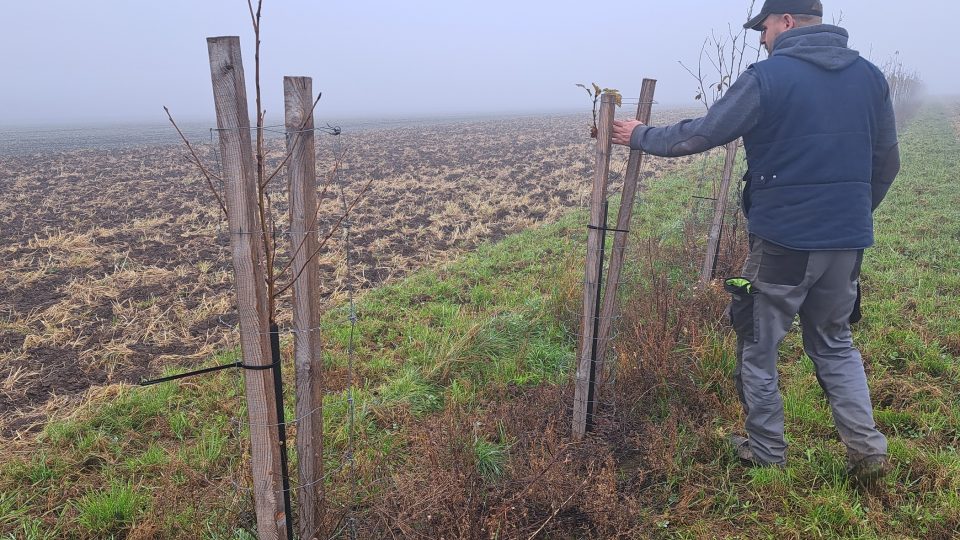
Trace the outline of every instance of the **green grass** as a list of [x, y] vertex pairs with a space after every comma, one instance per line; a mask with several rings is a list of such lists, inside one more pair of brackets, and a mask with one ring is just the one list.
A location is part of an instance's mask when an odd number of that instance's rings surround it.
[[[577, 237], [582, 236], [579, 216], [571, 216], [556, 224], [510, 237], [497, 244], [484, 246], [460, 262], [418, 273], [402, 281], [367, 293], [359, 300], [355, 359], [357, 387], [353, 393], [357, 468], [404, 462], [403, 425], [453, 406], [475, 410], [508, 387], [527, 388], [564, 381], [572, 367], [574, 342], [557, 315], [569, 307], [555, 303]], [[145, 523], [159, 527], [163, 537], [234, 537], [239, 513], [249, 500], [231, 484], [247, 477], [245, 412], [239, 375], [220, 372], [185, 382], [138, 388], [120, 388], [66, 419], [51, 421], [37, 439], [41, 453], [27, 452], [0, 467], [0, 492], [4, 493], [0, 531], [8, 533], [35, 526], [67, 535], [110, 535], [132, 530]], [[328, 470], [338, 470], [349, 441], [347, 390], [327, 393], [323, 408]], [[323, 320], [327, 368], [342, 371], [348, 363], [349, 313], [346, 306], [330, 311]], [[478, 437], [474, 448], [478, 471], [493, 480], [505, 466], [507, 442]], [[292, 418], [293, 369], [286, 365], [287, 417]], [[237, 352], [226, 352], [205, 365], [233, 362]], [[204, 508], [214, 521], [203, 525], [199, 517]], [[193, 489], [205, 493], [199, 508]], [[346, 481], [342, 473], [330, 481]]]
[[[116, 387], [70, 417], [49, 422], [31, 447], [17, 453], [0, 468], [0, 489], [17, 510], [8, 510], [0, 503], [0, 531], [14, 538], [60, 538], [65, 537], [100, 538], [123, 537], [140, 523], [170, 507], [165, 498], [180, 489], [206, 491], [212, 483], [203, 476], [220, 477], [226, 471], [233, 471], [242, 461], [243, 450], [226, 421], [230, 414], [239, 414], [239, 385], [236, 378], [221, 374], [206, 379], [204, 385], [161, 385], [142, 388]], [[212, 496], [211, 507], [228, 508], [230, 498]], [[210, 360], [211, 365], [232, 360], [236, 354], [231, 352]], [[165, 536], [174, 535], [174, 528], [162, 530]], [[185, 505], [194, 505], [194, 501], [180, 501]]]
[[[705, 538], [736, 528], [745, 537], [832, 538], [943, 537], [960, 524], [960, 457], [960, 277], [960, 190], [956, 189], [960, 143], [942, 107], [928, 107], [902, 135], [903, 172], [876, 216], [877, 245], [866, 255], [863, 271], [865, 319], [854, 331], [867, 365], [878, 425], [888, 436], [895, 469], [879, 494], [851, 486], [844, 476], [844, 450], [836, 438], [829, 409], [795, 331], [785, 341], [780, 369], [790, 446], [788, 466], [784, 470], [742, 469], [725, 448], [725, 434], [742, 429], [730, 376], [734, 366], [732, 333], [711, 327], [690, 355], [690, 377], [722, 405], [708, 414], [708, 428], [678, 421], [663, 473], [649, 481], [648, 537]], [[566, 383], [574, 367], [585, 215], [577, 211], [556, 223], [514, 235], [443, 267], [423, 270], [401, 281], [364, 294], [357, 303], [353, 434], [363, 502], [375, 500], [382, 487], [369, 479], [403, 471], [411, 456], [411, 432], [452, 411], [472, 419], [529, 392]], [[238, 374], [220, 373], [181, 383], [142, 388], [113, 388], [70, 416], [51, 421], [29, 448], [18, 448], [0, 466], [0, 534], [6, 538], [117, 537], [143, 529], [165, 538], [248, 538], [250, 497], [236, 486], [249, 485], [243, 388]], [[634, 229], [669, 246], [683, 246], [684, 221], [699, 163], [656, 182], [639, 205]], [[459, 438], [484, 486], [497, 490], [524, 456], [501, 422], [494, 433], [465, 422]], [[343, 457], [349, 442], [349, 394], [340, 381], [324, 397], [323, 410], [327, 465], [333, 504], [345, 504]], [[345, 305], [326, 314], [323, 324], [326, 368], [342, 375], [348, 363], [349, 311]], [[665, 272], [670, 287], [689, 287], [698, 265], [656, 259], [625, 268], [626, 287], [643, 287], [650, 272]], [[661, 422], [671, 421], [671, 391], [663, 391], [652, 408], [630, 409]], [[292, 416], [292, 369], [285, 364], [288, 418]], [[237, 352], [224, 352], [206, 365], [234, 362]], [[611, 505], [635, 495], [618, 492]]]
[[104, 537], [113, 535], [122, 531], [132, 524], [143, 505], [143, 499], [131, 484], [113, 482], [105, 489], [92, 491], [82, 496], [74, 503], [78, 513], [77, 522], [90, 533]]
[[[876, 216], [876, 246], [866, 252], [863, 270], [865, 320], [855, 327], [855, 340], [865, 356], [878, 426], [890, 439], [890, 453], [896, 468], [882, 488], [883, 496], [859, 490], [844, 479], [844, 448], [837, 442], [827, 403], [816, 382], [809, 359], [791, 360], [803, 349], [796, 331], [785, 340], [780, 370], [790, 448], [785, 471], [749, 470], [749, 483], [736, 487], [737, 501], [752, 493], [768, 515], [749, 527], [751, 537], [781, 537], [826, 538], [949, 537], [960, 524], [958, 520], [956, 469], [960, 446], [960, 425], [957, 407], [960, 392], [957, 338], [960, 334], [960, 294], [957, 277], [960, 260], [960, 192], [956, 188], [956, 178], [960, 177], [960, 144], [944, 109], [931, 105], [901, 135], [902, 171]], [[717, 336], [708, 365], [721, 370], [723, 344]], [[737, 416], [719, 419], [724, 431], [740, 429]], [[731, 508], [722, 506], [702, 520], [718, 519]], [[679, 526], [680, 530], [696, 531], [703, 524], [693, 521]]]
[[507, 456], [507, 449], [505, 445], [497, 442], [492, 442], [480, 437], [476, 437], [473, 444], [474, 455], [478, 472], [486, 479], [492, 481], [499, 477], [503, 472]]

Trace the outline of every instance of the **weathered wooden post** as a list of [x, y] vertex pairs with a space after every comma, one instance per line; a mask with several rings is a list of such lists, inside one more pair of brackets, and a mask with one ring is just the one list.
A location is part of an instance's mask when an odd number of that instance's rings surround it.
[[298, 276], [293, 283], [294, 358], [296, 378], [296, 399], [298, 470], [300, 487], [298, 493], [298, 537], [305, 540], [318, 539], [323, 516], [324, 487], [323, 482], [322, 356], [320, 328], [319, 283], [317, 224], [316, 164], [313, 110], [312, 79], [308, 77], [284, 77], [285, 120], [290, 198], [290, 240], [293, 257], [292, 276]]
[[[625, 250], [639, 181], [639, 175], [644, 155], [641, 150], [631, 150], [625, 176], [611, 254], [602, 307], [600, 311], [599, 329], [596, 341], [599, 348], [596, 353], [596, 363], [595, 370], [598, 383], [594, 393], [594, 402], [597, 402], [608, 379], [605, 361], [606, 344], [610, 336], [613, 324], [613, 314], [616, 308], [618, 288], [623, 266]], [[649, 124], [657, 80], [643, 79], [636, 118], [645, 124]]]
[[588, 233], [583, 302], [583, 317], [575, 384], [575, 395], [573, 407], [573, 436], [579, 440], [590, 427], [594, 411], [595, 359], [591, 353], [596, 351], [596, 314], [600, 281], [600, 250], [604, 233], [604, 210], [611, 155], [611, 134], [616, 102], [615, 94], [605, 93], [601, 97], [597, 137], [595, 174], [591, 199], [590, 225]]
[[708, 237], [706, 254], [700, 275], [699, 284], [702, 287], [707, 285], [713, 277], [714, 266], [719, 249], [720, 237], [726, 211], [729, 188], [735, 163], [738, 145], [738, 139], [725, 145], [725, 160], [719, 192], [716, 196], [715, 210]]
[[257, 217], [257, 183], [252, 152], [250, 126], [239, 38], [235, 36], [207, 38], [223, 171], [232, 256], [236, 285], [243, 365], [248, 366], [244, 373], [251, 441], [251, 459], [258, 538], [284, 540], [288, 538], [280, 485], [281, 476], [276, 407], [269, 331], [268, 300], [264, 282], [262, 233]]

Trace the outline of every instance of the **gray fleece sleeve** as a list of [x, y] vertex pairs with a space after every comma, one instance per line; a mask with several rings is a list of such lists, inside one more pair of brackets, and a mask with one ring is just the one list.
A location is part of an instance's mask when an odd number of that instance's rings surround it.
[[742, 74], [720, 99], [715, 102], [704, 117], [691, 120], [684, 120], [671, 126], [661, 127], [639, 126], [631, 133], [630, 147], [656, 156], [675, 157], [693, 154], [705, 151], [711, 148], [723, 145], [740, 137], [757, 125], [762, 113], [759, 82], [754, 74], [748, 70]]
[[889, 92], [878, 119], [878, 127], [874, 143], [873, 156], [873, 164], [871, 184], [872, 188], [872, 207], [874, 211], [880, 205], [900, 169], [900, 160], [895, 116]]

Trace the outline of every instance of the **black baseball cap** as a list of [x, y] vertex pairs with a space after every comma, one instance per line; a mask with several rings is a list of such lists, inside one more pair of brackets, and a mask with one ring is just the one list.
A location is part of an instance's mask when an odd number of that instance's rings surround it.
[[823, 8], [820, 0], [766, 0], [763, 5], [760, 13], [748, 21], [743, 27], [747, 29], [761, 30], [760, 26], [770, 14], [814, 15], [823, 17]]

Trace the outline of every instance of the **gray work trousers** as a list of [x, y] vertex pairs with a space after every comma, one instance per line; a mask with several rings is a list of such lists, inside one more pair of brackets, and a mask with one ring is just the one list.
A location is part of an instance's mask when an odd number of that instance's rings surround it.
[[733, 294], [729, 314], [738, 338], [735, 384], [746, 415], [746, 429], [751, 450], [756, 458], [768, 464], [784, 464], [786, 460], [783, 401], [779, 390], [777, 364], [779, 346], [799, 313], [805, 351], [814, 363], [817, 378], [827, 397], [839, 435], [847, 449], [848, 462], [852, 463], [867, 456], [887, 454], [887, 440], [876, 428], [861, 354], [853, 345], [849, 319], [856, 300], [862, 250], [825, 251], [800, 251], [789, 249], [751, 235], [749, 255], [741, 276], [753, 282], [752, 294]]

